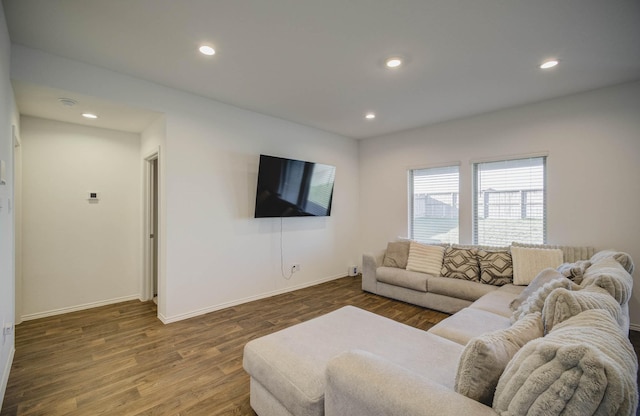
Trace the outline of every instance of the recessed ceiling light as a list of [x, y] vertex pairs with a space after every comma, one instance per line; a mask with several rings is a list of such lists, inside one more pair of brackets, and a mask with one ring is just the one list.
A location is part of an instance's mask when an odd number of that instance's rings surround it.
[[82, 116], [89, 119], [97, 119], [98, 117], [98, 116], [92, 113], [82, 113]]
[[199, 47], [199, 51], [203, 54], [206, 55], [211, 56], [215, 54], [215, 50], [210, 46], [206, 45], [203, 45]]
[[390, 57], [392, 58], [388, 58], [385, 62], [385, 65], [389, 68], [396, 68], [402, 65], [402, 59], [398, 57]]
[[370, 120], [375, 119], [376, 115], [373, 113], [367, 113], [365, 116], [366, 119]]
[[558, 60], [548, 60], [543, 63], [540, 66], [541, 69], [547, 69], [555, 67], [559, 63]]

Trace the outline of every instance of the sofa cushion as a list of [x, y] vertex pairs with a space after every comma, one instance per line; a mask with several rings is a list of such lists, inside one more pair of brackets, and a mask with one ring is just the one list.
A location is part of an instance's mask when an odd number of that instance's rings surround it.
[[521, 347], [531, 340], [542, 337], [543, 333], [542, 323], [540, 313], [532, 314], [517, 322], [511, 327], [488, 333], [471, 339], [465, 348], [460, 358], [455, 381], [455, 391], [487, 405], [491, 406], [495, 390], [501, 375], [508, 363]]
[[554, 326], [586, 310], [595, 309], [607, 310], [618, 323], [622, 327], [624, 323], [622, 319], [622, 312], [620, 306], [613, 297], [611, 297], [607, 291], [597, 286], [593, 285], [578, 291], [570, 291], [563, 288], [559, 288], [551, 292], [545, 301], [542, 313], [545, 331], [547, 333], [552, 330]]
[[477, 282], [443, 277], [429, 277], [427, 283], [428, 292], [470, 301], [474, 301], [486, 294], [494, 291], [498, 288], [496, 286], [488, 285]]
[[387, 283], [396, 286], [404, 287], [410, 289], [423, 292], [427, 292], [427, 281], [430, 276], [423, 273], [410, 271], [393, 267], [378, 267], [376, 271], [376, 279], [380, 282]]
[[409, 254], [406, 269], [412, 271], [426, 273], [435, 276], [439, 275], [442, 265], [445, 248], [437, 245], [427, 245], [412, 241], [410, 244]]
[[410, 241], [398, 241], [394, 242], [388, 242], [387, 247], [383, 261], [382, 266], [389, 267], [394, 267], [402, 269], [406, 269], [409, 253], [410, 245]]
[[480, 268], [480, 278], [483, 283], [500, 286], [510, 283], [513, 279], [513, 265], [511, 255], [509, 250], [493, 251], [480, 249], [477, 253], [478, 260]]
[[244, 347], [243, 366], [250, 376], [262, 385], [294, 415], [324, 415], [325, 372], [327, 363], [333, 358], [346, 351], [360, 349], [382, 356], [391, 362], [437, 381], [453, 390], [456, 368], [463, 347], [453, 342], [418, 329], [352, 306], [346, 306], [335, 311], [248, 342]]
[[465, 345], [473, 338], [486, 333], [508, 328], [511, 326], [509, 318], [479, 309], [471, 308], [465, 308], [441, 321], [430, 329], [428, 332], [448, 339], [461, 345]]
[[626, 304], [630, 299], [633, 287], [633, 278], [624, 268], [620, 262], [613, 258], [606, 258], [593, 263], [585, 272], [582, 283], [583, 288], [590, 285], [596, 285], [608, 291], [620, 305]]
[[509, 363], [499, 380], [493, 403], [494, 410], [501, 415], [519, 415], [530, 414], [550, 416], [559, 415], [634, 415], [638, 404], [638, 392], [636, 376], [638, 367], [636, 355], [628, 339], [607, 311], [600, 310], [588, 310], [557, 325], [547, 336], [531, 341], [520, 350]]
[[480, 269], [477, 258], [477, 249], [464, 249], [453, 247], [448, 247], [445, 249], [443, 262], [440, 274], [444, 277], [454, 278], [480, 282]]
[[[517, 292], [508, 290], [499, 290], [509, 286], [505, 285], [496, 290], [485, 295], [480, 298], [468, 307], [475, 309], [479, 309], [508, 318], [511, 318], [513, 312], [510, 308], [509, 305], [518, 294]], [[520, 286], [514, 286], [516, 287], [523, 288]]]
[[510, 308], [514, 311], [532, 294], [542, 287], [545, 284], [551, 281], [556, 280], [562, 280], [564, 276], [558, 271], [550, 268], [547, 268], [540, 272], [532, 281], [528, 286], [526, 286], [519, 296], [514, 299], [510, 305]]
[[563, 277], [562, 279], [552, 280], [546, 283], [540, 288], [530, 295], [513, 313], [510, 321], [514, 322], [526, 315], [530, 313], [541, 312], [544, 306], [544, 303], [546, 299], [552, 291], [558, 288], [566, 288], [572, 290], [577, 287], [573, 282]]
[[632, 259], [630, 255], [626, 253], [622, 252], [618, 252], [613, 250], [603, 250], [599, 252], [594, 254], [590, 259], [591, 263], [596, 263], [602, 260], [607, 259], [613, 258], [630, 274], [632, 274], [634, 270], [634, 264]]
[[556, 268], [563, 263], [563, 255], [561, 249], [544, 249], [520, 247], [512, 247], [511, 252], [513, 263], [514, 276], [513, 283], [516, 285], [527, 285], [537, 276], [539, 272], [547, 268]]

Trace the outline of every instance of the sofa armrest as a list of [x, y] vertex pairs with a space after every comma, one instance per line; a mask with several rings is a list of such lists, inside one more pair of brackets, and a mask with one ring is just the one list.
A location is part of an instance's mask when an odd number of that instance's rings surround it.
[[376, 254], [367, 253], [363, 254], [362, 284], [362, 289], [369, 292], [376, 293], [376, 287], [377, 283], [376, 272], [377, 267], [381, 266], [383, 262], [385, 252], [384, 250]]
[[409, 415], [434, 416], [452, 415], [497, 416], [493, 409], [435, 382], [368, 352], [353, 350], [344, 353], [331, 360], [328, 365], [326, 374], [325, 411], [326, 416], [348, 415], [353, 416], [388, 415], [405, 416]]

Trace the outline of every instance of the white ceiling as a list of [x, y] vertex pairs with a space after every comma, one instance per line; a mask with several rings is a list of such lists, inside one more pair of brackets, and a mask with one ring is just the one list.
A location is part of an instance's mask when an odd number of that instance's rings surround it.
[[[625, 82], [640, 79], [640, 0], [216, 0], [3, 0], [11, 40], [15, 43], [139, 77], [226, 103], [355, 138], [365, 138]], [[382, 61], [391, 54], [406, 57], [407, 64], [396, 70], [385, 69]], [[23, 98], [19, 87], [17, 92], [20, 109], [38, 107], [29, 101], [39, 98], [37, 93]], [[205, 57], [196, 51], [203, 41], [217, 48], [215, 57]], [[554, 57], [560, 59], [558, 67], [545, 72], [537, 67], [543, 60]], [[374, 111], [378, 117], [370, 122], [363, 118], [367, 111]]]

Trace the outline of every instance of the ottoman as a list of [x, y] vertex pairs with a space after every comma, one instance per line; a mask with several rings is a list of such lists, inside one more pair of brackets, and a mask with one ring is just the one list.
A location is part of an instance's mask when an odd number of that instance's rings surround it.
[[344, 352], [352, 350], [364, 350], [383, 357], [392, 362], [452, 388], [459, 359], [464, 347], [446, 339], [351, 306], [347, 306], [322, 316], [248, 342], [244, 349], [243, 365], [250, 377], [250, 404], [259, 416], [293, 415], [300, 416], [320, 416], [324, 414], [325, 371], [329, 361]]

